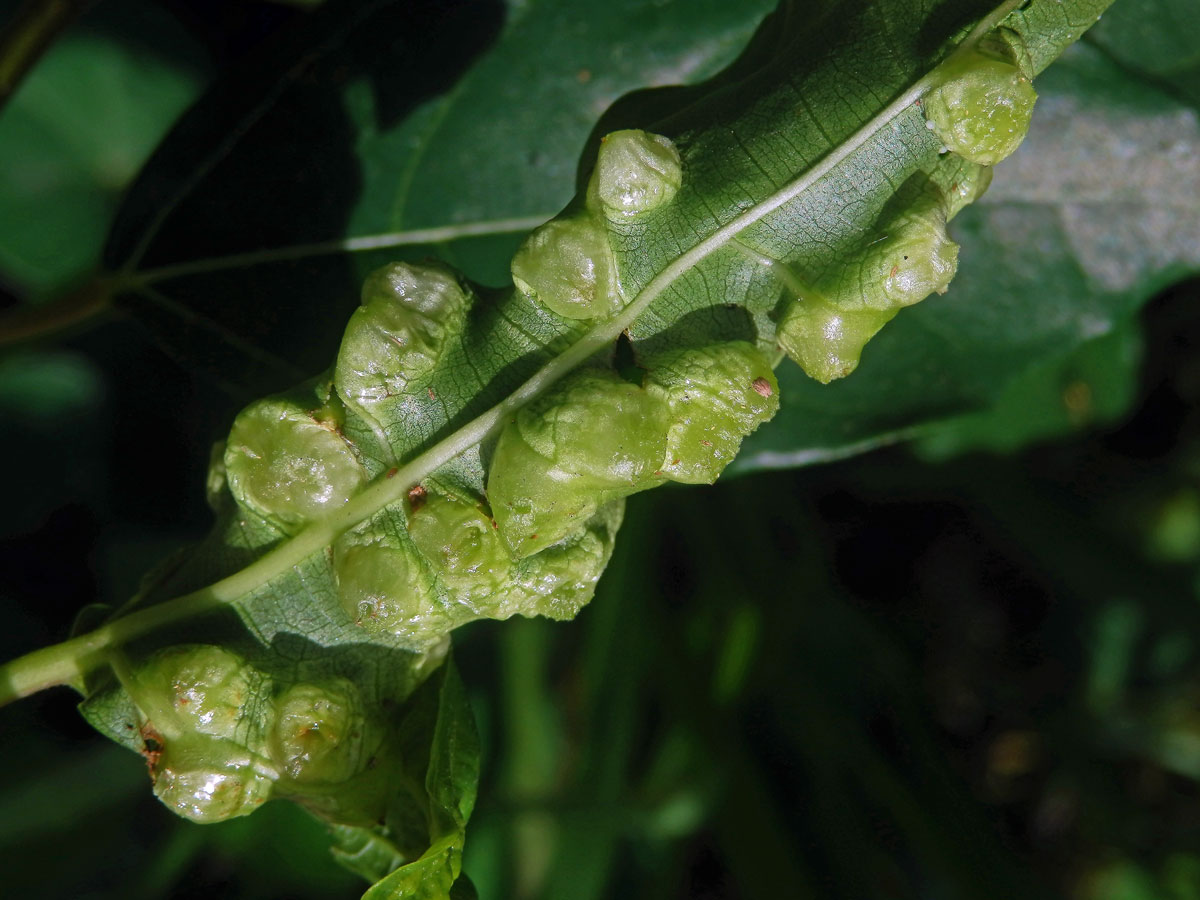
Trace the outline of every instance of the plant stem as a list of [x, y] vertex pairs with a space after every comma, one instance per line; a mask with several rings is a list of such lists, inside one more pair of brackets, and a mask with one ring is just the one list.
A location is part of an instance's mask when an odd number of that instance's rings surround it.
[[27, 654], [0, 667], [0, 706], [54, 686], [69, 685], [83, 693], [83, 680], [90, 671], [107, 662], [112, 649], [137, 636], [179, 618], [198, 613], [213, 605], [211, 594], [214, 586], [119, 619], [88, 633]]
[[440, 243], [464, 238], [519, 233], [529, 231], [544, 223], [551, 215], [543, 215], [462, 223], [286, 246], [185, 262], [130, 273], [125, 280], [135, 287], [173, 278], [250, 266], [345, 253], [362, 252], [405, 246]]
[[85, 322], [110, 309], [113, 292], [113, 281], [101, 275], [45, 304], [29, 306], [19, 306], [0, 316], [0, 347], [7, 346], [56, 335], [68, 329]]

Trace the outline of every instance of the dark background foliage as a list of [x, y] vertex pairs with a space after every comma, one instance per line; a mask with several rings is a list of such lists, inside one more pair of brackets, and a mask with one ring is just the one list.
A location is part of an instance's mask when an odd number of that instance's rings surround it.
[[[815, 467], [744, 474], [710, 488], [664, 489], [633, 498], [613, 563], [592, 605], [571, 625], [532, 620], [473, 624], [455, 636], [486, 747], [480, 801], [468, 835], [466, 869], [483, 897], [809, 898], [1200, 898], [1200, 643], [1196, 586], [1200, 563], [1199, 283], [1145, 264], [1136, 292], [1150, 303], [1115, 320], [1135, 349], [1050, 361], [1012, 390], [1022, 424], [1052, 407], [1040, 429], [1011, 442], [1011, 409], [925, 431], [921, 441]], [[352, 105], [331, 102], [322, 85], [365, 78], [378, 133], [396, 127], [495, 42], [520, 5], [361, 3], [362, 28], [337, 3], [315, 13], [271, 3], [111, 1], [76, 24], [0, 119], [2, 312], [48, 304], [96, 262], [119, 196], [183, 108], [204, 93], [133, 187], [107, 246], [110, 265], [127, 260], [151, 203], [203, 168], [214, 135], [237, 128], [256, 81], [305, 57], [312, 34], [340, 22], [352, 37], [288, 85], [272, 115], [252, 121], [244, 151], [213, 167], [146, 245], [148, 266], [360, 233], [383, 175]], [[245, 397], [324, 364], [354, 297], [348, 286], [383, 256], [337, 254], [171, 281], [169, 296], [123, 298], [120, 315], [0, 353], [0, 467], [8, 475], [0, 520], [0, 653], [5, 659], [64, 637], [77, 610], [94, 601], [120, 602], [155, 561], [209, 527], [202, 491], [208, 448]], [[252, 817], [201, 828], [176, 819], [151, 796], [141, 761], [91, 732], [63, 689], [0, 710], [0, 870], [6, 895], [50, 897], [356, 897], [363, 886], [329, 860], [322, 826], [291, 805], [271, 804]], [[572, 189], [572, 174], [544, 187], [563, 153], [549, 150], [499, 181], [471, 215], [551, 213]], [[1186, 51], [1124, 56], [1099, 33], [1087, 50], [1186, 108], [1199, 96]], [[488, 278], [520, 235], [434, 247]], [[729, 46], [701, 60], [699, 76], [726, 63], [749, 26], [706, 24]], [[424, 227], [437, 200], [437, 169], [423, 173], [434, 189], [389, 227]], [[593, 104], [646, 82], [644, 58], [589, 99]], [[755, 456], [806, 445], [791, 414]], [[893, 437], [894, 424], [877, 422], [844, 436], [844, 449]], [[603, 58], [569, 60], [577, 85], [603, 79]], [[597, 54], [608, 33], [596, 25], [562, 53]], [[599, 112], [569, 100], [579, 144]], [[1144, 47], [1173, 32], [1139, 11]], [[515, 121], [499, 143], [548, 126]], [[239, 198], [238, 186], [268, 178], [281, 183]], [[31, 159], [48, 161], [44, 185], [29, 177]], [[306, 183], [286, 178], [296, 166], [314, 174]], [[420, 54], [444, 57], [434, 72]]]

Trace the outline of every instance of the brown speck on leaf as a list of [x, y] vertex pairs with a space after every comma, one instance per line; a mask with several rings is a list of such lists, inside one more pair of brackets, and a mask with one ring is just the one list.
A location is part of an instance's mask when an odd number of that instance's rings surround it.
[[898, 265], [894, 265], [891, 270], [888, 276], [889, 280], [895, 277], [898, 271]]
[[152, 779], [156, 778], [156, 768], [163, 751], [163, 742], [162, 737], [150, 723], [146, 722], [141, 728], [140, 732], [143, 745], [139, 752], [145, 758]]
[[679, 464], [680, 462], [681, 461], [677, 458], [673, 460], [672, 465], [674, 466]]
[[498, 530], [498, 524], [496, 520], [492, 518], [491, 523], [494, 530]]
[[1093, 395], [1091, 387], [1086, 381], [1076, 380], [1071, 383], [1063, 390], [1062, 401], [1072, 423], [1077, 425], [1084, 424], [1092, 412], [1093, 404]]
[[712, 447], [712, 443], [710, 441], [706, 440], [701, 440], [701, 444], [706, 447]]
[[582, 85], [587, 83], [592, 79], [592, 74], [590, 70], [586, 68], [581, 68], [577, 74], [577, 79]]
[[530, 535], [528, 539], [529, 540], [536, 540], [539, 534], [535, 533], [531, 535]]
[[428, 387], [427, 390], [428, 398], [432, 401], [436, 399], [435, 393], [432, 387]]
[[424, 504], [427, 496], [427, 492], [425, 488], [418, 484], [409, 489], [407, 497], [412, 511], [415, 512], [421, 508]]
[[398, 472], [398, 467], [393, 467], [388, 470], [385, 477], [389, 479], [393, 478]]
[[773, 392], [770, 384], [764, 377], [756, 377], [752, 383], [752, 386], [756, 393], [763, 397], [770, 397]]
[[343, 436], [342, 430], [336, 419], [332, 418], [327, 410], [323, 408], [319, 408], [308, 413], [313, 422], [321, 428], [339, 436]]

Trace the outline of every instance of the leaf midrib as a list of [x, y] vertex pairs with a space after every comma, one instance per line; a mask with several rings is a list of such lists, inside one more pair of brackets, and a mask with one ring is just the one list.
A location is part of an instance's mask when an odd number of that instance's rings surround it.
[[[821, 161], [702, 240], [661, 270], [617, 316], [596, 326], [565, 351], [545, 365], [505, 399], [387, 476], [379, 478], [332, 515], [313, 523], [248, 566], [211, 585], [111, 622], [94, 631], [48, 649], [62, 658], [58, 683], [74, 682], [84, 675], [83, 658], [98, 654], [160, 626], [232, 602], [255, 591], [332, 543], [336, 538], [389, 505], [402, 499], [410, 488], [465, 451], [496, 435], [505, 422], [517, 411], [614, 340], [680, 277], [713, 253], [730, 243], [737, 235], [819, 182], [925, 94], [933, 85], [936, 66], [912, 84], [845, 141], [824, 156]], [[1022, 0], [1005, 0], [979, 22], [947, 58], [953, 59], [970, 51], [980, 40], [1021, 4]]]

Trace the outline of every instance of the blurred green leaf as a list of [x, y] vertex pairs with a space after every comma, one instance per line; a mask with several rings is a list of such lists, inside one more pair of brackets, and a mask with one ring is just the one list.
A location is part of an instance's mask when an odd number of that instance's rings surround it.
[[144, 789], [146, 782], [145, 771], [116, 746], [99, 745], [86, 752], [64, 759], [52, 770], [30, 778], [0, 798], [0, 847], [9, 852], [14, 847], [51, 838], [57, 833], [70, 828], [74, 820], [90, 818], [124, 804]]
[[1173, 91], [1194, 106], [1200, 103], [1200, 46], [1197, 42], [1196, 8], [1190, 0], [1123, 0], [1109, 10], [1088, 36], [1088, 41], [1101, 48], [1124, 66]]
[[0, 168], [6, 175], [0, 182], [0, 272], [36, 299], [66, 286], [94, 266], [120, 197], [166, 131], [199, 90], [202, 82], [186, 37], [159, 9], [143, 5], [141, 31], [156, 43], [140, 43], [135, 35], [95, 29], [92, 18], [85, 18], [54, 45], [10, 101], [0, 118]]
[[1126, 413], [1135, 399], [1141, 360], [1141, 334], [1132, 324], [1122, 323], [1106, 335], [1084, 342], [1063, 358], [1038, 361], [1008, 383], [987, 411], [955, 417], [930, 427], [927, 434], [919, 438], [914, 446], [921, 457], [934, 461], [979, 448], [1011, 453], [1035, 442], [1058, 438], [1073, 431], [1110, 424]]
[[21, 474], [11, 479], [0, 515], [0, 531], [12, 533], [30, 530], [53, 504], [80, 497], [104, 497], [103, 464], [94, 451], [103, 447], [110, 402], [105, 374], [83, 355], [64, 349], [27, 350], [0, 357], [0, 415], [12, 433], [22, 435], [19, 441], [5, 441], [0, 448], [0, 465], [8, 472]]

